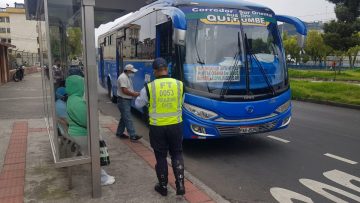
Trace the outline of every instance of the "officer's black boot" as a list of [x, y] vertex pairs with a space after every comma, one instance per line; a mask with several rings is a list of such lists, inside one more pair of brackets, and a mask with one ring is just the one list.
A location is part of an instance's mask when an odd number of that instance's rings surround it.
[[176, 181], [175, 180], [176, 186], [176, 195], [184, 195], [185, 193], [184, 176], [184, 167], [183, 163], [178, 160], [173, 163], [173, 169]]
[[154, 188], [155, 190], [156, 191], [163, 196], [167, 196], [167, 192], [168, 192], [167, 188], [168, 178], [167, 169], [166, 171], [162, 171], [157, 168], [159, 167], [156, 167], [156, 170], [158, 181], [160, 181], [156, 184]]

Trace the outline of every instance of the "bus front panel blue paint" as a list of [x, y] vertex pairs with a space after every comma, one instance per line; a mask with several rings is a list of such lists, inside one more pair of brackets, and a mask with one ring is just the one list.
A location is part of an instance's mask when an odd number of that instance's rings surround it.
[[[276, 109], [283, 104], [290, 100], [291, 96], [290, 90], [276, 97], [259, 101], [243, 102], [229, 102], [213, 100], [189, 94], [186, 94], [185, 99], [185, 103], [211, 111], [219, 115], [212, 119], [208, 120], [195, 116], [194, 114], [183, 108], [184, 132], [184, 139], [209, 139], [233, 136], [241, 136], [240, 129], [238, 128], [247, 127], [257, 127], [262, 128], [267, 127], [270, 123], [272, 127], [255, 133], [262, 133], [282, 129], [287, 127], [287, 125], [283, 125], [291, 116], [291, 104], [288, 109], [281, 113], [277, 113]], [[206, 134], [205, 136], [200, 136], [191, 130], [191, 125], [194, 125], [205, 128]], [[252, 106], [254, 112], [250, 113], [246, 111], [248, 106]], [[223, 128], [228, 133], [224, 134], [220, 132], [219, 128]]]

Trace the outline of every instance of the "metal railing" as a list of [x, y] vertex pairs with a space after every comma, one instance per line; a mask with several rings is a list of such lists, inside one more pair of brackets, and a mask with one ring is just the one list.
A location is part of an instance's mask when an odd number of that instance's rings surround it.
[[33, 66], [40, 66], [40, 61], [39, 54], [37, 53], [33, 53], [24, 51], [14, 50], [9, 50], [9, 65], [10, 69], [15, 69], [18, 65]]

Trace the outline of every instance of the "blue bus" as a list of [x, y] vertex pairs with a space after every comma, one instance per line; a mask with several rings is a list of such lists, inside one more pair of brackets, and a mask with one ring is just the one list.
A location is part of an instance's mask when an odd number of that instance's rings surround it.
[[[288, 73], [285, 60], [285, 54], [280, 33], [278, 29], [278, 22], [284, 22], [294, 25], [299, 34], [299, 42], [303, 44], [307, 31], [306, 26], [301, 20], [290, 16], [276, 15], [271, 9], [264, 6], [240, 0], [160, 0], [147, 5], [120, 22], [107, 32], [98, 38], [98, 71], [100, 84], [108, 90], [109, 97], [115, 101], [117, 89], [117, 79], [125, 65], [131, 63], [139, 70], [133, 79], [134, 89], [139, 92], [146, 83], [154, 79], [151, 65], [154, 58], [162, 57], [167, 60], [169, 67], [169, 75], [184, 82], [185, 88], [185, 99], [183, 108], [184, 134], [184, 139], [208, 139], [268, 132], [285, 128], [289, 125], [291, 118], [291, 94]], [[146, 116], [147, 108], [137, 109]]]

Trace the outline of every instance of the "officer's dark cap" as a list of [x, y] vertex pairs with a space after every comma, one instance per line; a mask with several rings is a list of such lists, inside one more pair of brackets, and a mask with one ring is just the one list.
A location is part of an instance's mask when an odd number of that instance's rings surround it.
[[166, 68], [167, 68], [167, 63], [165, 59], [160, 57], [158, 58], [157, 58], [154, 60], [152, 65], [153, 69]]

